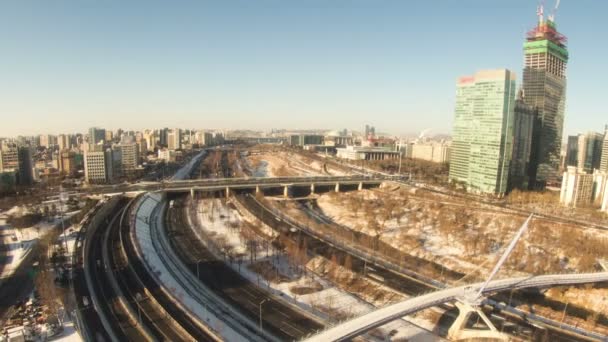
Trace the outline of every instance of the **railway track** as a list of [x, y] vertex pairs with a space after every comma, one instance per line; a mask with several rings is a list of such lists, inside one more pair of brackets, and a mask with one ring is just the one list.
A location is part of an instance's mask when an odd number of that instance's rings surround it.
[[217, 341], [217, 338], [211, 335], [202, 324], [177, 307], [175, 303], [149, 274], [135, 253], [130, 237], [129, 231], [131, 226], [125, 211], [117, 230], [113, 233], [112, 243], [114, 247], [115, 264], [125, 289], [133, 300], [140, 299], [141, 311], [146, 313], [148, 319], [158, 332], [157, 337], [170, 341], [190, 340], [201, 341]]
[[278, 300], [262, 289], [243, 277], [215, 255], [201, 243], [196, 235], [188, 225], [185, 217], [183, 201], [175, 200], [174, 207], [168, 210], [167, 217], [167, 227], [172, 247], [182, 261], [202, 283], [232, 306], [254, 322], [260, 322], [260, 310], [262, 321], [262, 329], [282, 340], [295, 340], [300, 339], [312, 332], [324, 328], [321, 324]]
[[[307, 246], [317, 254], [327, 258], [337, 254], [340, 261], [346, 254], [350, 254], [354, 271], [361, 274], [366, 274], [368, 265], [373, 264], [355, 253], [349, 253], [333, 244], [303, 230], [293, 231], [293, 226], [283, 218], [277, 219], [275, 214], [249, 195], [237, 197], [250, 212], [272, 228], [295, 241], [303, 238], [307, 239]], [[580, 341], [580, 339], [563, 330], [550, 328], [545, 329], [525, 320], [513, 316], [503, 317], [495, 314], [499, 313], [488, 309], [489, 317], [500, 330], [505, 322], [510, 322], [504, 331], [521, 338], [528, 340], [541, 340], [548, 338], [552, 341]], [[426, 284], [410, 277], [387, 269], [377, 264], [372, 266], [374, 274], [380, 275], [384, 279], [384, 284], [398, 291], [412, 296], [416, 296], [434, 290], [433, 284]], [[492, 297], [498, 301], [506, 299], [501, 295]], [[450, 307], [441, 307], [446, 310]]]

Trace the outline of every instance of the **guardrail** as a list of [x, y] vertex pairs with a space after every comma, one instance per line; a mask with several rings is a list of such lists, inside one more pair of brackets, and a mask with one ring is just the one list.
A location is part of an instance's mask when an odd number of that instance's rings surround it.
[[[106, 220], [109, 213], [114, 210], [119, 200], [119, 196], [117, 196], [110, 199], [97, 213], [92, 219], [87, 230], [83, 248], [83, 268], [87, 287], [93, 306], [98, 313], [102, 324], [106, 332], [112, 340], [117, 341], [119, 340], [112, 326], [105, 316], [101, 312], [99, 298], [91, 286], [92, 280], [91, 270], [89, 268], [89, 252], [91, 243], [93, 243], [91, 238], [104, 220]], [[97, 240], [95, 243], [99, 243]]]
[[[241, 340], [246, 339], [260, 341], [275, 340], [271, 338], [261, 338], [256, 336], [258, 328], [248, 329], [239, 322], [248, 319], [241, 316], [237, 319], [232, 316], [240, 316], [229, 305], [225, 304], [223, 300], [201, 286], [200, 282], [194, 279], [186, 267], [173, 253], [165, 236], [159, 229], [158, 225], [162, 223], [160, 213], [161, 206], [166, 206], [166, 201], [149, 198], [156, 203], [147, 215], [146, 223], [149, 236], [135, 238], [140, 240], [144, 239], [155, 251], [154, 255], [165, 268], [164, 272], [178, 283], [180, 287], [179, 291], [191, 298], [201, 308], [199, 312], [190, 304], [182, 303], [183, 298], [176, 298], [176, 289], [172, 292], [165, 292], [177, 303], [183, 305], [186, 311], [200, 320], [210, 322], [200, 315], [211, 317], [219, 322], [224, 326], [222, 331], [216, 331], [216, 334], [221, 334], [224, 339], [233, 340]], [[157, 283], [164, 284], [157, 274], [158, 269], [150, 269], [145, 254], [141, 257], [149, 273], [157, 278]], [[165, 257], [165, 252], [171, 255]], [[137, 217], [136, 222], [141, 218]], [[139, 208], [137, 213], [139, 217]]]

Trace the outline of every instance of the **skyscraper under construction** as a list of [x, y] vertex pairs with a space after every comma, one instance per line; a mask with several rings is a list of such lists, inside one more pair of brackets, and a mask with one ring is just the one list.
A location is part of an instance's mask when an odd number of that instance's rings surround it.
[[538, 124], [534, 129], [529, 171], [530, 188], [542, 186], [548, 182], [557, 180], [560, 163], [560, 154], [562, 139], [566, 91], [566, 67], [569, 56], [566, 44], [568, 39], [557, 31], [555, 21], [555, 13], [545, 18], [542, 5], [537, 12], [539, 19], [536, 27], [527, 34], [527, 38], [524, 44], [525, 64], [523, 75], [523, 89], [525, 94], [524, 101], [538, 111]]

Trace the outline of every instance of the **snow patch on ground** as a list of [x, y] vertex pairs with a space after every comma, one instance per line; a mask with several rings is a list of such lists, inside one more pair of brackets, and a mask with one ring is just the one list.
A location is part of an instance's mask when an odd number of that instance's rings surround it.
[[[328, 313], [333, 316], [346, 317], [357, 316], [374, 310], [376, 307], [360, 298], [342, 290], [323, 278], [309, 271], [307, 275], [302, 275], [284, 253], [271, 249], [265, 249], [259, 244], [255, 245], [247, 244], [248, 239], [244, 238], [235, 223], [244, 219], [237, 211], [225, 205], [218, 199], [205, 199], [198, 202], [196, 217], [198, 222], [190, 222], [191, 226], [198, 227], [217, 244], [224, 246], [237, 253], [249, 256], [252, 248], [256, 249], [255, 254], [259, 256], [256, 260], [251, 260], [247, 257], [243, 258], [240, 267], [236, 262], [228, 264], [243, 276], [259, 286], [264, 287], [270, 292], [292, 304], [301, 308], [322, 319], [328, 319]], [[422, 341], [436, 338], [436, 336], [405, 321], [399, 320], [386, 325], [382, 329], [387, 333], [395, 329], [398, 335], [407, 338]], [[260, 263], [270, 264], [281, 276], [275, 280], [266, 280], [260, 274], [253, 271], [250, 267]], [[301, 294], [293, 292], [303, 288], [314, 288], [314, 292]], [[428, 326], [429, 331], [433, 329], [433, 324], [427, 321], [419, 321], [417, 325]], [[196, 233], [202, 239], [202, 234]]]

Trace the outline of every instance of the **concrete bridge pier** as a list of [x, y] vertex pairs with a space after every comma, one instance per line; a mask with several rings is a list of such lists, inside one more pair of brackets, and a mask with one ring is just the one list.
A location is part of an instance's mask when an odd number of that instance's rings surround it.
[[358, 187], [358, 191], [364, 190], [363, 189], [363, 182], [359, 182]]
[[[489, 339], [499, 341], [509, 341], [508, 337], [504, 334], [498, 331], [485, 314], [478, 308], [473, 307], [469, 304], [457, 301], [454, 305], [459, 309], [459, 314], [448, 331], [448, 339], [452, 341], [462, 341], [474, 339], [474, 340], [483, 339]], [[473, 328], [467, 328], [467, 323], [473, 314], [476, 314], [483, 325], [487, 326], [487, 329], [480, 329], [479, 327]]]
[[288, 198], [289, 196], [289, 186], [285, 185], [283, 191], [283, 196], [284, 198]]
[[335, 186], [335, 192], [340, 192], [340, 184], [338, 181]]
[[230, 192], [230, 188], [228, 187], [226, 187], [225, 192], [225, 197], [228, 198], [229, 198], [231, 193]]
[[256, 185], [255, 189], [255, 193], [258, 194], [261, 192], [260, 186], [258, 185]]
[[194, 193], [194, 188], [191, 188], [190, 191], [190, 195], [192, 199], [194, 199], [194, 195], [195, 191]]
[[311, 183], [310, 189], [310, 193], [311, 195], [315, 193], [315, 187], [314, 183]]

